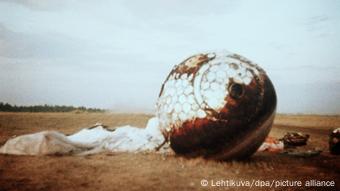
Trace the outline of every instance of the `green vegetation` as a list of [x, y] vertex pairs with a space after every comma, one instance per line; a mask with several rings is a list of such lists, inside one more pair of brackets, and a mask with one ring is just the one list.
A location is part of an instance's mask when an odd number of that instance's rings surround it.
[[87, 112], [103, 112], [106, 110], [95, 108], [87, 108], [82, 106], [78, 107], [71, 106], [67, 106], [61, 105], [63, 106], [51, 105], [46, 105], [48, 104], [43, 105], [25, 106], [15, 106], [17, 105], [12, 106], [11, 104], [0, 102], [0, 112], [70, 112], [74, 111]]

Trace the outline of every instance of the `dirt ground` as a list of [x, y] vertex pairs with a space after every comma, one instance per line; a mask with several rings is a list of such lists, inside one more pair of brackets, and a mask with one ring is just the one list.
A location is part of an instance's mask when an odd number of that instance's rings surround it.
[[[340, 156], [333, 156], [328, 151], [328, 135], [333, 127], [340, 127], [340, 116], [320, 116], [306, 115], [302, 116], [278, 115], [270, 135], [279, 138], [288, 131], [297, 131], [310, 134], [311, 137], [305, 149], [317, 148], [323, 151], [319, 156], [304, 158], [275, 153], [257, 153], [247, 160], [243, 161], [233, 161], [223, 162], [209, 161], [199, 158], [189, 159], [178, 156], [150, 153], [133, 154], [129, 153], [105, 153], [89, 156], [18, 156], [0, 155], [0, 190], [98, 190], [205, 190], [335, 190], [340, 190]], [[119, 126], [127, 124], [143, 127], [151, 116], [142, 114], [79, 113], [0, 113], [0, 145], [13, 136], [45, 130], [57, 130], [67, 134], [76, 132], [84, 127], [90, 127], [98, 121], [110, 126]], [[304, 184], [322, 180], [328, 184], [334, 181], [336, 186], [322, 187], [309, 187]], [[303, 185], [291, 187], [287, 184], [296, 184], [299, 180]], [[203, 186], [206, 180], [208, 181], [208, 186]]]

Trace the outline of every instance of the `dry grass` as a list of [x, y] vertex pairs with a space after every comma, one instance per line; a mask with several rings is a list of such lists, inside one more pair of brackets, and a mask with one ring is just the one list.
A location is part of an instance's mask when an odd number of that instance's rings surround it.
[[296, 127], [314, 128], [319, 129], [330, 129], [336, 127], [340, 127], [340, 117], [336, 115], [308, 115], [294, 115], [278, 114], [275, 119], [275, 124], [278, 125], [282, 125]]
[[[62, 156], [49, 156], [37, 157], [0, 155], [0, 190], [197, 190], [218, 189], [212, 186], [204, 187], [200, 185], [201, 179], [214, 180], [271, 180], [298, 180], [303, 181], [312, 179], [321, 180], [335, 180], [338, 191], [340, 187], [340, 168], [339, 157], [330, 155], [327, 150], [328, 132], [331, 127], [340, 127], [340, 116], [295, 116], [279, 115], [271, 132], [271, 136], [280, 137], [287, 131], [302, 131], [311, 135], [311, 139], [307, 147], [317, 147], [323, 149], [322, 155], [311, 158], [299, 158], [277, 154], [265, 153], [258, 153], [246, 161], [234, 161], [224, 162], [208, 161], [200, 158], [188, 159], [178, 156], [144, 153], [135, 154], [127, 153], [115, 154], [105, 153], [97, 155], [80, 157]], [[44, 130], [56, 130], [66, 133], [72, 133], [84, 127], [90, 126], [97, 122], [101, 122], [110, 126], [131, 125], [143, 127], [151, 116], [146, 115], [128, 114], [60, 113], [0, 113], [0, 144], [12, 136]], [[244, 187], [223, 187], [222, 189], [249, 190]], [[303, 188], [309, 190], [324, 190], [325, 188]], [[274, 189], [276, 190], [288, 190], [282, 187]], [[327, 190], [337, 190], [333, 186]], [[261, 190], [273, 190], [266, 187]], [[262, 189], [256, 186], [256, 190]]]

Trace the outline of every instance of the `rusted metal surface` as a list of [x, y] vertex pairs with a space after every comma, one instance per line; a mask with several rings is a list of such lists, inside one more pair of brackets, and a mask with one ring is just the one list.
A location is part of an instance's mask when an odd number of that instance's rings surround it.
[[308, 145], [307, 144], [307, 142], [310, 136], [308, 134], [304, 134], [300, 132], [287, 132], [281, 140], [284, 142], [285, 148], [300, 146]]
[[171, 148], [178, 154], [190, 156], [202, 156], [209, 158], [220, 160], [242, 158], [247, 157], [254, 153], [265, 139], [269, 132], [275, 115], [276, 103], [276, 94], [273, 85], [263, 69], [241, 56], [227, 52], [215, 53], [199, 54], [191, 57], [173, 68], [162, 87], [157, 104], [157, 113], [163, 133], [169, 140]]
[[330, 153], [336, 155], [340, 155], [340, 128], [336, 128], [338, 129], [334, 129], [331, 133], [329, 139], [329, 147]]

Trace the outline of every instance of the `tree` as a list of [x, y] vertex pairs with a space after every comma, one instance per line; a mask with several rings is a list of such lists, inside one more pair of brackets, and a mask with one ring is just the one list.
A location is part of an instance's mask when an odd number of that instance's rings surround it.
[[45, 104], [44, 105], [24, 106], [19, 106], [15, 105], [13, 106], [8, 103], [6, 103], [0, 102], [0, 112], [69, 112], [73, 111], [92, 112], [103, 112], [106, 110], [95, 108], [87, 108], [83, 106], [77, 107], [71, 106], [67, 106], [63, 105], [61, 106], [55, 105], [53, 106]]

